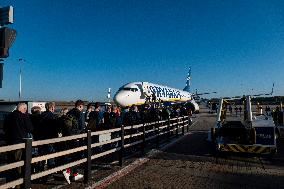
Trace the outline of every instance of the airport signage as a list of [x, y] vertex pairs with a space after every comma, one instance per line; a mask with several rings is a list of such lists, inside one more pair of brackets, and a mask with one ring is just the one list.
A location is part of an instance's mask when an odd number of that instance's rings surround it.
[[179, 91], [172, 89], [167, 88], [158, 86], [149, 86], [149, 89], [152, 94], [154, 93], [155, 94], [157, 98], [163, 97], [170, 98], [181, 98], [181, 96], [180, 91]]

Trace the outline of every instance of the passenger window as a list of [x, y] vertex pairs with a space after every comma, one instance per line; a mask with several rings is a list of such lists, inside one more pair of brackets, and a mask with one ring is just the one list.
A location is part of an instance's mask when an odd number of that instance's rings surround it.
[[131, 91], [131, 88], [124, 88], [124, 90], [129, 91]]
[[139, 90], [136, 88], [132, 88], [132, 90], [130, 91], [136, 92]]
[[123, 88], [123, 90], [135, 92], [139, 90], [136, 88]]

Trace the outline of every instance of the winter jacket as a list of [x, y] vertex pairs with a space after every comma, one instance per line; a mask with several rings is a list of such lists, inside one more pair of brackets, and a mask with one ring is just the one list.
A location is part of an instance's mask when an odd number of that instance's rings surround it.
[[16, 144], [24, 142], [23, 139], [24, 138], [28, 138], [28, 134], [33, 132], [33, 126], [29, 118], [28, 114], [25, 114], [17, 110], [15, 110], [6, 117], [4, 121], [4, 125], [5, 139], [7, 144], [9, 145]]

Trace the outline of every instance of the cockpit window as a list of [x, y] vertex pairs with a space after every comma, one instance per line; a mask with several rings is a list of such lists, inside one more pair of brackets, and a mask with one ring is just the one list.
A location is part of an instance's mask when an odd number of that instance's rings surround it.
[[137, 92], [139, 90], [136, 88], [132, 88], [126, 87], [124, 88], [120, 88], [119, 91], [123, 90], [128, 91]]

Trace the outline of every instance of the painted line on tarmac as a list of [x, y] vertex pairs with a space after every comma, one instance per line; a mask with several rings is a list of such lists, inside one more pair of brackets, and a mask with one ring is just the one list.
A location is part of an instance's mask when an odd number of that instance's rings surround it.
[[[147, 153], [146, 157], [137, 159], [137, 160], [118, 171], [99, 181], [90, 186], [85, 188], [86, 189], [102, 189], [108, 186], [118, 180], [132, 171], [137, 168], [149, 161], [151, 157], [152, 157], [156, 155], [162, 151], [168, 148], [184, 138], [188, 135], [192, 134], [190, 130], [189, 132], [184, 135], [181, 137], [167, 144], [160, 148], [160, 150], [154, 149]], [[198, 121], [195, 121], [195, 122], [191, 124], [191, 126], [195, 125]]]

